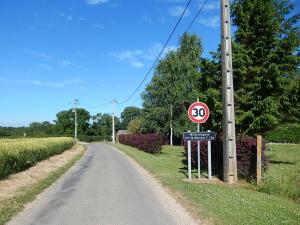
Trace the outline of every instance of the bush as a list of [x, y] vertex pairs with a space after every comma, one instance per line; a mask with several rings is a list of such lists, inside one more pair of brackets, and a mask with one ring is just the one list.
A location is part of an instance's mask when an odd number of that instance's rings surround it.
[[265, 133], [265, 139], [270, 142], [285, 143], [300, 143], [300, 124], [288, 124], [281, 126], [276, 128], [276, 129]]
[[123, 144], [138, 148], [139, 149], [149, 153], [156, 153], [160, 152], [161, 148], [162, 145], [164, 140], [161, 135], [157, 134], [159, 133], [155, 133], [153, 134], [134, 134], [120, 135], [119, 138], [119, 142]]
[[[236, 138], [237, 168], [239, 177], [247, 179], [252, 179], [256, 177], [256, 138], [252, 137], [238, 136]], [[216, 140], [211, 142], [212, 144], [211, 150], [212, 164], [212, 173], [222, 178], [223, 176], [223, 139], [219, 136]], [[200, 156], [201, 169], [207, 170], [208, 165], [207, 148], [207, 141], [200, 141], [200, 149], [201, 147]], [[197, 168], [197, 142], [193, 140], [192, 145], [192, 164], [193, 168]], [[263, 168], [265, 167], [267, 162], [265, 154], [265, 143], [263, 143], [262, 152], [262, 164]], [[185, 146], [186, 156], [187, 158], [187, 142], [185, 142]]]

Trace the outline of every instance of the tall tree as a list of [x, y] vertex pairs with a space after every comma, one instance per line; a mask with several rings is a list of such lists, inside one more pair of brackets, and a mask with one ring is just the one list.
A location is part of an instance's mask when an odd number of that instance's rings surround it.
[[177, 50], [169, 52], [164, 59], [161, 60], [155, 69], [154, 76], [151, 82], [146, 88], [145, 92], [143, 93], [144, 109], [142, 132], [160, 132], [165, 134], [169, 134], [170, 124], [170, 111], [172, 108], [173, 114], [173, 122], [174, 136], [181, 137], [183, 131], [191, 130], [195, 130], [195, 125], [190, 122], [187, 116], [187, 110], [190, 104], [196, 100], [200, 93], [197, 87], [197, 79], [199, 79], [200, 73], [200, 57], [202, 50], [200, 39], [195, 35], [185, 33], [180, 40], [180, 46]]
[[130, 107], [125, 107], [122, 113], [121, 114], [121, 127], [122, 129], [126, 129], [128, 128], [128, 124], [133, 120], [140, 116], [142, 112], [142, 109], [132, 106], [128, 106]]
[[[91, 129], [92, 129], [93, 134], [104, 137], [102, 138], [105, 139], [107, 139], [105, 140], [111, 139], [112, 133], [112, 117], [110, 114], [106, 113], [103, 114], [99, 113], [92, 117], [92, 119], [93, 121]], [[115, 117], [115, 129], [117, 132], [120, 128], [120, 119], [117, 117]]]
[[55, 125], [50, 123], [51, 122], [45, 121], [41, 123], [37, 122], [34, 122], [30, 124], [27, 130], [27, 136], [38, 137], [50, 136], [54, 136], [58, 135]]
[[[55, 121], [57, 128], [59, 134], [64, 135], [72, 136], [74, 133], [74, 129], [75, 117], [74, 113], [72, 109], [71, 109], [67, 111], [62, 111], [58, 113], [57, 113], [56, 117], [57, 117], [56, 121]], [[80, 108], [78, 109], [77, 110], [77, 114], [78, 134], [80, 135], [84, 135], [88, 133], [89, 129], [89, 121], [91, 117], [88, 111], [84, 109]]]
[[233, 22], [237, 29], [235, 33], [235, 42], [233, 46], [234, 56], [233, 61], [235, 70], [234, 73], [234, 82], [236, 93], [236, 105], [237, 127], [238, 131], [249, 133], [260, 133], [272, 129], [280, 123], [299, 121], [299, 104], [300, 100], [299, 95], [299, 82], [294, 82], [299, 64], [299, 55], [295, 54], [300, 43], [299, 27], [295, 26], [299, 18], [299, 14], [291, 16], [293, 5], [287, 0], [236, 0], [232, 9]]

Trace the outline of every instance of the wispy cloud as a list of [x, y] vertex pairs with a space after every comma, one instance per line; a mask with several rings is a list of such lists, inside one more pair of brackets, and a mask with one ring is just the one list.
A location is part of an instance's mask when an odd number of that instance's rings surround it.
[[146, 15], [142, 16], [142, 21], [148, 23], [148, 24], [152, 24], [152, 22], [153, 22], [151, 17]]
[[37, 64], [37, 66], [45, 70], [52, 71], [53, 67], [52, 69], [52, 66], [45, 64], [39, 63], [41, 64]]
[[220, 17], [218, 16], [213, 16], [215, 17], [201, 18], [199, 19], [198, 22], [199, 23], [206, 26], [210, 27], [215, 28], [219, 27], [220, 21]]
[[166, 21], [165, 17], [164, 16], [156, 17], [152, 17], [147, 15], [143, 15], [141, 18], [141, 21], [140, 19], [139, 24], [143, 24], [147, 23], [147, 24], [151, 25], [158, 22], [159, 23], [165, 23]]
[[[185, 8], [180, 6], [177, 6], [169, 8], [168, 12], [169, 14], [169, 15], [177, 17], [181, 16], [182, 12], [183, 14], [184, 9]], [[188, 9], [187, 9], [184, 16], [186, 16], [190, 15], [190, 13]]]
[[[220, 8], [220, 1], [208, 1], [203, 9], [203, 11], [208, 11], [219, 10]], [[202, 6], [205, 0], [201, 0], [199, 1], [200, 3], [199, 7], [203, 7]]]
[[78, 21], [88, 21], [88, 19], [84, 17], [78, 17], [78, 19], [77, 17]]
[[104, 26], [101, 24], [94, 24], [93, 26], [96, 28], [100, 29], [104, 29]]
[[111, 0], [86, 0], [87, 3], [91, 5], [95, 5], [102, 4], [109, 2]]
[[141, 50], [127, 50], [118, 53], [114, 52], [111, 53], [112, 56], [120, 60], [128, 62], [131, 66], [138, 68], [142, 68], [144, 65], [141, 61], [141, 56], [143, 53], [143, 51]]
[[71, 61], [58, 58], [51, 56], [47, 54], [31, 50], [25, 49], [25, 53], [26, 52], [33, 55], [38, 56], [36, 57], [42, 58], [57, 64], [63, 67], [66, 67], [71, 66], [83, 69], [85, 69], [85, 68], [72, 62]]
[[67, 86], [78, 85], [83, 83], [82, 80], [78, 79], [74, 79], [62, 81], [56, 82], [49, 81], [33, 80], [15, 79], [8, 79], [1, 77], [0, 78], [0, 82], [12, 83], [21, 84], [40, 86], [48, 87], [63, 88]]
[[[158, 55], [162, 48], [163, 47], [161, 43], [155, 43], [150, 47], [145, 50], [138, 49], [122, 51], [118, 53], [114, 52], [111, 53], [112, 56], [120, 60], [128, 62], [130, 65], [136, 68], [140, 68], [144, 67], [145, 60], [148, 61], [153, 61]], [[169, 46], [164, 50], [163, 55], [164, 55], [170, 51], [174, 50], [177, 48], [174, 46]]]
[[72, 15], [67, 13], [63, 11], [59, 11], [61, 12], [57, 12], [58, 15], [64, 19], [68, 21], [72, 21], [73, 20], [73, 16]]

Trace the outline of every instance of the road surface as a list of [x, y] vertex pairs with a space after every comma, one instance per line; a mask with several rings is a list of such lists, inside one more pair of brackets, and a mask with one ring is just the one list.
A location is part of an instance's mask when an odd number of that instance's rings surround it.
[[96, 225], [113, 225], [120, 224], [153, 225], [192, 224], [194, 223], [190, 216], [179, 207], [178, 213], [178, 205], [174, 204], [168, 200], [169, 196], [166, 198], [158, 196], [161, 188], [154, 185], [145, 178], [134, 163], [129, 160], [127, 156], [111, 147], [104, 144], [91, 144], [83, 158], [51, 187], [37, 198], [38, 199], [25, 208], [25, 210], [12, 220], [8, 224], [18, 224], [27, 225], [31, 224], [52, 225], [87, 225], [91, 224]]

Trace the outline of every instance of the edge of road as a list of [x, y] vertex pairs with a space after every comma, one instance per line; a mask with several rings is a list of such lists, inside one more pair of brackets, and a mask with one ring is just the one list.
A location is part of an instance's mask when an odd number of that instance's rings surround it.
[[157, 198], [162, 204], [162, 205], [170, 215], [176, 215], [178, 220], [178, 224], [186, 225], [190, 225], [205, 224], [204, 222], [199, 220], [199, 219], [194, 217], [183, 205], [178, 202], [174, 196], [174, 192], [172, 191], [167, 187], [163, 186], [159, 179], [157, 178], [147, 170], [134, 159], [121, 150], [107, 143], [103, 143], [112, 149], [119, 152], [127, 158], [128, 160], [136, 169], [142, 176], [149, 185], [153, 190], [153, 192]]
[[77, 154], [60, 167], [52, 171], [44, 177], [34, 183], [18, 189], [16, 195], [7, 199], [0, 201], [0, 225], [3, 225], [13, 220], [20, 213], [32, 204], [38, 199], [40, 198], [40, 195], [44, 194], [51, 186], [55, 185], [56, 181], [58, 180], [81, 159], [86, 151], [86, 144], [79, 143], [78, 148], [81, 148]]

